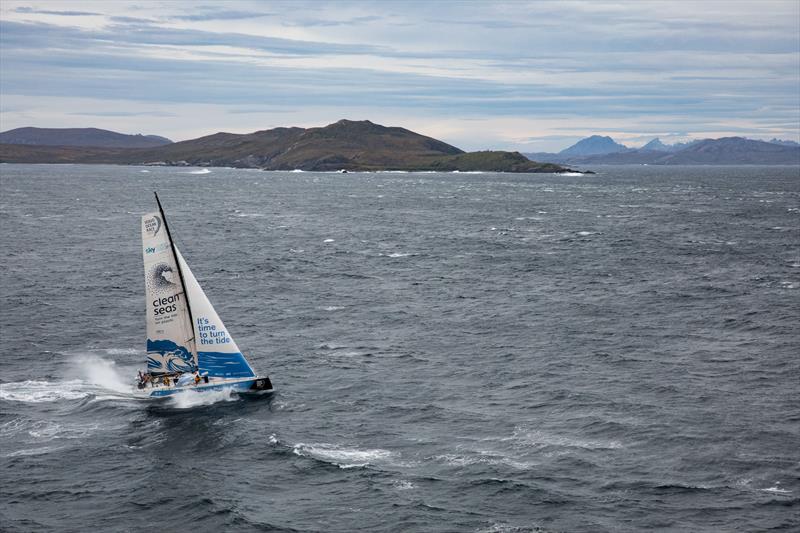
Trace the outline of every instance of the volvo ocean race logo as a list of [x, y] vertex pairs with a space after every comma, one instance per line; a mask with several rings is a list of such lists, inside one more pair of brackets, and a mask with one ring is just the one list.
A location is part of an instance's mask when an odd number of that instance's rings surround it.
[[151, 237], [155, 237], [161, 228], [162, 224], [160, 217], [155, 215], [150, 219], [146, 219], [144, 222], [145, 230]]
[[174, 292], [178, 285], [178, 275], [168, 263], [157, 263], [150, 268], [146, 278], [146, 282], [149, 292], [154, 293]]

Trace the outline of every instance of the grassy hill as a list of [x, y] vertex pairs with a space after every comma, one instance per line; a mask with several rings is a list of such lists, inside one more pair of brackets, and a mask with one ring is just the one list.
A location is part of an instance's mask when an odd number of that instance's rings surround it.
[[44, 128], [24, 127], [10, 130], [0, 133], [0, 143], [7, 144], [42, 146], [69, 146], [92, 147], [121, 148], [144, 148], [164, 145], [172, 143], [170, 139], [154, 135], [126, 134], [95, 128]]
[[142, 149], [72, 149], [62, 146], [49, 149], [6, 144], [0, 144], [0, 161], [27, 163], [101, 163], [143, 165], [225, 166], [271, 170], [287, 170], [300, 169], [310, 171], [436, 170], [447, 171], [561, 172], [568, 170], [557, 165], [535, 163], [515, 152], [480, 152], [468, 153], [441, 141], [398, 127], [387, 127], [367, 121], [342, 120], [324, 127], [308, 128], [278, 128], [246, 134], [220, 133], [158, 147]]

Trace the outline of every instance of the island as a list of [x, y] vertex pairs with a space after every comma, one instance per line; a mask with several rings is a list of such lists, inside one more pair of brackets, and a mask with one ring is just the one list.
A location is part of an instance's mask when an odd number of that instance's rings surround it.
[[575, 171], [555, 163], [544, 163], [533, 161], [518, 152], [496, 151], [467, 152], [436, 139], [399, 127], [388, 127], [368, 121], [341, 120], [328, 126], [314, 128], [280, 127], [246, 134], [218, 133], [190, 140], [142, 148], [76, 145], [69, 142], [69, 135], [64, 134], [62, 145], [0, 143], [0, 163], [59, 163], [233, 167], [269, 170], [342, 171], [474, 171], [528, 173], [563, 173]]

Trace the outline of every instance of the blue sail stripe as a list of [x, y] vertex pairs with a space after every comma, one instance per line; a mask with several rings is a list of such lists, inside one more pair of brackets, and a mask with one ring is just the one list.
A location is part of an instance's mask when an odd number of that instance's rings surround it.
[[219, 352], [206, 352], [200, 351], [198, 354], [198, 365], [201, 373], [207, 373], [212, 377], [226, 377], [230, 378], [251, 377], [255, 377], [255, 374], [245, 358], [240, 352], [231, 353]]

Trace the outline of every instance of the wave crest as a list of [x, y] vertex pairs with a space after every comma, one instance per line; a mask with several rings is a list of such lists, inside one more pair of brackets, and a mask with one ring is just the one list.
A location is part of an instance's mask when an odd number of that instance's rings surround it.
[[324, 443], [312, 444], [299, 443], [293, 446], [293, 454], [300, 456], [309, 457], [324, 462], [332, 464], [344, 469], [349, 468], [365, 467], [380, 462], [385, 461], [394, 455], [391, 451], [380, 449], [366, 449], [350, 448], [338, 445]]

